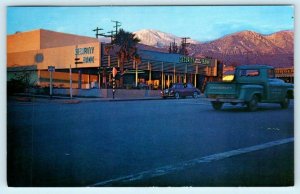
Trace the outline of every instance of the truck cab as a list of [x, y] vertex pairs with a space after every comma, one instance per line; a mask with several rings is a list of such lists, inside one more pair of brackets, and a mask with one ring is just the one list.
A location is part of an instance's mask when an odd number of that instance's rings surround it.
[[243, 65], [236, 68], [232, 80], [220, 82], [212, 82], [207, 84], [205, 91], [205, 95], [211, 102], [214, 109], [219, 110], [221, 109], [224, 103], [230, 103], [234, 105], [240, 103], [247, 105], [248, 109], [252, 111], [256, 110], [259, 102], [266, 103], [279, 103], [282, 108], [287, 108], [291, 99], [293, 98], [293, 84], [286, 83], [282, 80], [275, 78], [275, 72], [273, 67], [265, 65]]

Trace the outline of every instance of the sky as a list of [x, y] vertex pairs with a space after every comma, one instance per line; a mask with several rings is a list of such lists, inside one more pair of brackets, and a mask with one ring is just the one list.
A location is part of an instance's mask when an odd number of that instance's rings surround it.
[[294, 7], [290, 5], [284, 5], [280, 6], [109, 6], [87, 7], [7, 7], [7, 34], [13, 34], [18, 31], [29, 31], [42, 28], [43, 29], [80, 35], [95, 37], [95, 32], [91, 31], [97, 27], [105, 29], [102, 32], [106, 33], [114, 29], [112, 20], [121, 22], [121, 28], [127, 31], [134, 32], [143, 29], [152, 29], [173, 34], [180, 37], [188, 37], [201, 42], [209, 41], [217, 39], [229, 34], [245, 30], [249, 30], [264, 34], [271, 34], [278, 31], [285, 30], [294, 30]]

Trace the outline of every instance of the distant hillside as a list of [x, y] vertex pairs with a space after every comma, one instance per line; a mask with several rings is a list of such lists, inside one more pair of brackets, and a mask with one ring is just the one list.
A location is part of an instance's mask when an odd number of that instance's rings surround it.
[[243, 31], [241, 32], [235, 33], [216, 40], [207, 43], [195, 45], [190, 48], [194, 53], [193, 55], [197, 57], [198, 56], [203, 55], [217, 58], [223, 61], [228, 64], [232, 63], [239, 64], [266, 64], [271, 65], [276, 67], [280, 67], [293, 66], [294, 44], [294, 33], [291, 31], [282, 31], [269, 35], [263, 35], [255, 32], [249, 31]]

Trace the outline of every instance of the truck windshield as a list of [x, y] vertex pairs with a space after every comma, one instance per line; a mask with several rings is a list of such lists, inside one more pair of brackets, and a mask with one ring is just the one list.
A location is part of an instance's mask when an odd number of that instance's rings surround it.
[[232, 71], [227, 71], [229, 72], [224, 72], [223, 76], [222, 81], [226, 82], [230, 82], [234, 80], [234, 73], [236, 72]]

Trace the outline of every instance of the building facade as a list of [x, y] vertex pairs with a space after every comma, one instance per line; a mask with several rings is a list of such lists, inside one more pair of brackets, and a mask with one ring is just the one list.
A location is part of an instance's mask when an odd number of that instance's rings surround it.
[[[19, 33], [7, 36], [7, 60], [8, 80], [15, 76], [23, 73], [27, 70], [29, 70], [35, 75], [31, 77], [32, 84], [43, 86], [49, 85], [49, 77], [48, 66], [55, 66], [55, 73], [53, 73], [54, 86], [59, 87], [70, 87], [70, 68], [72, 68], [72, 76], [74, 87], [78, 87], [80, 88], [86, 84], [87, 86], [92, 82], [97, 82], [97, 74], [95, 70], [101, 65], [101, 44], [98, 39], [50, 31], [41, 29], [28, 32]], [[73, 60], [76, 56], [81, 58], [83, 63], [75, 65]]]
[[[69, 88], [72, 83], [72, 88], [86, 89], [93, 88], [108, 88], [112, 86], [112, 67], [120, 68], [120, 61], [117, 56], [117, 50], [116, 46], [105, 43], [101, 43], [98, 39], [94, 38], [39, 29], [33, 31], [17, 33], [12, 35], [7, 35], [7, 63], [8, 81], [13, 78], [21, 74], [28, 73], [31, 84], [42, 87], [49, 86], [50, 80], [50, 75], [49, 68], [54, 66], [55, 70], [52, 74], [53, 86], [61, 88]], [[123, 65], [124, 71], [118, 73], [116, 77], [117, 87], [124, 88], [134, 88], [147, 85], [152, 89], [163, 89], [176, 82], [192, 83], [199, 88], [205, 76], [214, 77], [218, 77], [218, 63], [216, 59], [194, 58], [181, 55], [155, 51], [139, 48], [138, 53], [140, 57], [139, 61], [132, 60], [125, 61]], [[124, 81], [122, 85], [120, 83], [121, 76]]]

